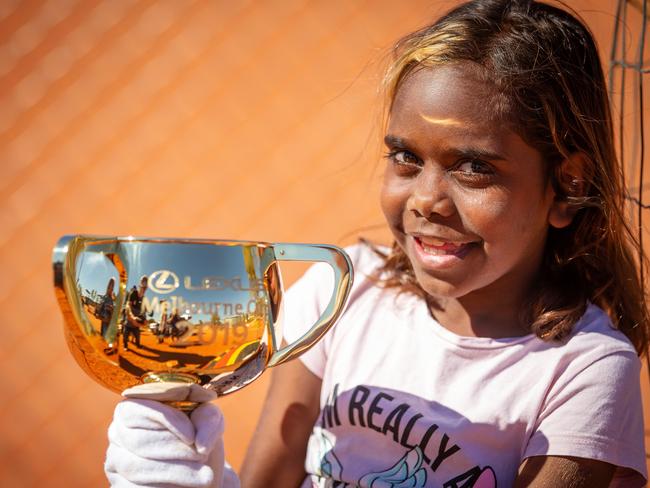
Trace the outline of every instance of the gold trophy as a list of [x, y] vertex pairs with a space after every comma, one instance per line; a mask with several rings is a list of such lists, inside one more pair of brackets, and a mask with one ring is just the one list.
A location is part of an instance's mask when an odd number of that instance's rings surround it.
[[[353, 272], [349, 257], [336, 246], [315, 244], [292, 244], [207, 240], [93, 236], [62, 236], [53, 250], [55, 292], [63, 314], [65, 335], [69, 347], [78, 364], [97, 382], [117, 392], [142, 383], [163, 381], [197, 383], [221, 395], [236, 391], [259, 377], [266, 367], [274, 366], [297, 357], [316, 343], [335, 322], [342, 312], [352, 284]], [[329, 303], [317, 321], [294, 343], [280, 347], [281, 337], [283, 288], [278, 261], [321, 261], [330, 265], [334, 273], [334, 287]], [[177, 407], [189, 410], [195, 405], [187, 402]]]

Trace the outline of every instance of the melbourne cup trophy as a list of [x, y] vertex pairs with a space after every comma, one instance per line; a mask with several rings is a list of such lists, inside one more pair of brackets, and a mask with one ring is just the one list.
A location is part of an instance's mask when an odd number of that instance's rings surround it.
[[[316, 244], [276, 244], [257, 242], [73, 235], [61, 237], [53, 251], [53, 260], [55, 292], [63, 314], [66, 340], [76, 362], [97, 382], [117, 392], [142, 383], [163, 382], [198, 383], [220, 396], [240, 389], [258, 377], [265, 369], [295, 358], [316, 343], [335, 322], [342, 311], [352, 285], [353, 271], [349, 257], [336, 246]], [[305, 333], [295, 342], [281, 347], [283, 292], [279, 261], [318, 261], [327, 263], [333, 269], [334, 285], [329, 303], [315, 324], [305, 324]], [[171, 402], [175, 407], [190, 411], [196, 404], [187, 402]]]

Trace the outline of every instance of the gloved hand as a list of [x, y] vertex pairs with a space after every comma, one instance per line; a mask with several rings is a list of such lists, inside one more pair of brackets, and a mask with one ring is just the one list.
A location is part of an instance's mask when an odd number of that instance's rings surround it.
[[[163, 486], [207, 488], [239, 488], [239, 482], [236, 475], [227, 465], [224, 469], [224, 452], [222, 436], [224, 425], [223, 415], [217, 405], [208, 402], [216, 397], [214, 393], [194, 384], [164, 383], [149, 383], [125, 390], [122, 395], [127, 398], [116, 406], [113, 420], [108, 431], [109, 441], [104, 470], [112, 487], [125, 488], [144, 486]], [[186, 400], [201, 403], [189, 416], [183, 412], [160, 402]]]

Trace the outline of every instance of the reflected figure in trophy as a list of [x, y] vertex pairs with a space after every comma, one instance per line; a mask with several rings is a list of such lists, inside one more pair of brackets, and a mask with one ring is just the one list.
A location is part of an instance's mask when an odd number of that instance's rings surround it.
[[97, 309], [96, 315], [101, 320], [101, 337], [107, 342], [111, 342], [107, 336], [108, 328], [113, 314], [115, 303], [115, 299], [116, 297], [114, 291], [115, 279], [111, 277], [107, 284], [106, 292], [101, 299]]
[[141, 276], [139, 288], [133, 287], [128, 296], [125, 311], [123, 337], [124, 350], [128, 350], [129, 341], [130, 335], [134, 336], [136, 347], [140, 347], [140, 338], [141, 332], [140, 328], [145, 325], [146, 319], [146, 312], [143, 306], [143, 300], [148, 284], [148, 276]]
[[156, 332], [158, 340], [158, 343], [162, 343], [166, 334], [166, 331], [168, 327], [168, 319], [169, 319], [167, 311], [168, 311], [169, 305], [167, 301], [163, 299], [160, 301], [161, 309], [161, 316], [158, 324], [157, 325]]
[[183, 321], [183, 317], [179, 313], [177, 307], [174, 307], [171, 314], [167, 321], [167, 325], [166, 334], [174, 341], [178, 340], [178, 337], [187, 329], [180, 330], [177, 324]]

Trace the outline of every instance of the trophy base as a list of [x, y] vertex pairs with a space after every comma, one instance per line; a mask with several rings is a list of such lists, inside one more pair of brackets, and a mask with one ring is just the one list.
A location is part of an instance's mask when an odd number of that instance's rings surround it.
[[142, 381], [145, 383], [170, 382], [183, 383], [193, 383], [200, 384], [199, 378], [195, 375], [186, 373], [174, 372], [165, 372], [159, 373], [149, 372], [142, 377]]
[[186, 401], [173, 401], [171, 402], [163, 402], [166, 404], [174, 408], [181, 410], [189, 415], [193, 410], [197, 408], [200, 404], [196, 402]]
[[[193, 383], [200, 384], [199, 379], [194, 375], [185, 373], [173, 372], [169, 372], [157, 373], [151, 372], [146, 374], [141, 378], [144, 383], [170, 382], [183, 383]], [[198, 407], [199, 403], [191, 401], [169, 401], [164, 403], [180, 410], [188, 414]]]

